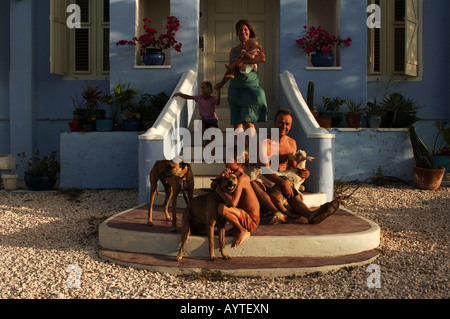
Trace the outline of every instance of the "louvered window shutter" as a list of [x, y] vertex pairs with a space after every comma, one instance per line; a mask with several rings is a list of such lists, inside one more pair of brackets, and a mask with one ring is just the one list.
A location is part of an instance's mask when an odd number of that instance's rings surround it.
[[418, 76], [418, 69], [419, 65], [418, 58], [418, 32], [419, 25], [418, 6], [418, 0], [406, 0], [405, 17], [405, 74], [414, 77]]
[[91, 38], [92, 29], [91, 12], [90, 7], [89, 0], [76, 0], [75, 3], [80, 6], [81, 12], [81, 29], [75, 29], [74, 44], [75, 55], [74, 64], [74, 71], [77, 73], [91, 72], [91, 42], [90, 44]]
[[62, 75], [67, 73], [66, 67], [67, 63], [66, 59], [68, 50], [66, 37], [67, 35], [67, 30], [65, 14], [66, 6], [65, 1], [57, 0], [51, 0], [50, 3], [50, 72], [54, 74], [58, 74]]

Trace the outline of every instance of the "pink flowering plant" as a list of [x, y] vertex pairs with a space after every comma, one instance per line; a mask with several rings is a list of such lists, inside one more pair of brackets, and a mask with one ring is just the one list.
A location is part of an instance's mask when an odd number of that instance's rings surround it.
[[178, 42], [175, 38], [176, 33], [179, 29], [180, 25], [180, 21], [174, 16], [168, 16], [167, 18], [166, 33], [160, 34], [158, 38], [157, 35], [158, 31], [154, 28], [148, 25], [153, 21], [144, 17], [143, 21], [144, 23], [143, 29], [145, 30], [145, 34], [141, 35], [142, 36], [132, 38], [132, 41], [122, 40], [117, 42], [115, 46], [124, 45], [133, 45], [135, 46], [139, 45], [141, 49], [153, 48], [163, 50], [173, 47], [177, 52], [181, 52], [182, 43]]
[[306, 33], [305, 35], [296, 41], [298, 48], [302, 50], [309, 55], [309, 54], [314, 53], [321, 53], [330, 54], [333, 47], [338, 45], [343, 44], [347, 47], [349, 47], [352, 40], [348, 37], [347, 39], [343, 40], [339, 35], [331, 34], [320, 26], [317, 27], [311, 26], [310, 27], [304, 26]]

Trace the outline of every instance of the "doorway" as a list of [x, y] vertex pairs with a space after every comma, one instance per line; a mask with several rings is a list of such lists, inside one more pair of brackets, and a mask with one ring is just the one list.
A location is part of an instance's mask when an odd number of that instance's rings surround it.
[[[279, 1], [275, 0], [201, 0], [200, 5], [201, 10], [200, 29], [199, 72], [199, 81], [209, 81], [214, 85], [222, 80], [225, 70], [225, 64], [228, 64], [230, 50], [239, 44], [239, 39], [235, 30], [235, 24], [242, 19], [249, 20], [255, 29], [259, 43], [263, 46], [266, 57], [266, 62], [259, 65], [261, 86], [265, 91], [270, 114], [270, 108], [278, 108], [278, 83], [279, 65], [278, 61], [279, 53]], [[228, 88], [228, 82], [221, 91], [221, 103], [219, 109], [228, 110], [227, 94]]]

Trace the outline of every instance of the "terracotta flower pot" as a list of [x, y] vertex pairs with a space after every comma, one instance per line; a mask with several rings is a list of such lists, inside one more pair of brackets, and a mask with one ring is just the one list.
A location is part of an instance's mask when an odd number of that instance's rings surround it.
[[346, 120], [348, 127], [353, 128], [358, 128], [360, 124], [361, 116], [361, 114], [347, 113], [344, 115], [346, 116]]
[[331, 122], [331, 118], [329, 117], [324, 116], [320, 116], [317, 120], [318, 124], [323, 128], [330, 128], [332, 127]]
[[439, 188], [441, 184], [444, 175], [445, 169], [441, 167], [438, 169], [427, 169], [418, 167], [415, 165], [413, 166], [414, 176], [414, 181], [416, 186], [421, 189], [428, 190], [435, 190]]

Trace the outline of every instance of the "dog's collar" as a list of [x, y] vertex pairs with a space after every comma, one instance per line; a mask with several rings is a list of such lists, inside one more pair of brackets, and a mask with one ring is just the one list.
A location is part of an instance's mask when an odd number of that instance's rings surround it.
[[185, 174], [181, 179], [184, 180], [186, 179], [189, 172], [189, 167], [188, 167]]

